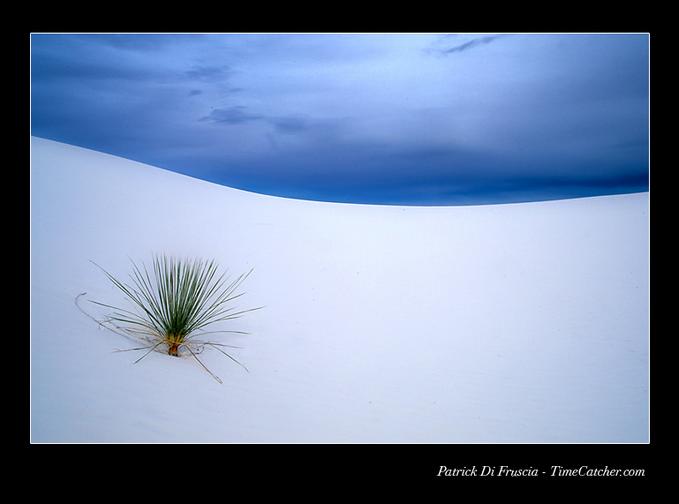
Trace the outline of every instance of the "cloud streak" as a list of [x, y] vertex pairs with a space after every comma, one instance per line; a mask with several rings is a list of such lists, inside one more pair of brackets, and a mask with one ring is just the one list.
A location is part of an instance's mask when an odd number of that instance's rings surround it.
[[243, 106], [234, 106], [227, 108], [219, 108], [212, 110], [208, 116], [203, 117], [198, 121], [204, 121], [216, 123], [221, 123], [233, 125], [246, 123], [256, 121], [263, 120], [265, 117], [247, 112], [247, 107]]
[[214, 109], [206, 116], [200, 118], [199, 121], [221, 124], [238, 125], [246, 123], [259, 122], [265, 123], [271, 125], [278, 132], [284, 134], [296, 134], [315, 129], [314, 123], [307, 118], [296, 116], [270, 116], [262, 115], [250, 112], [247, 107], [239, 105], [226, 108], [218, 108]]
[[453, 47], [451, 48], [440, 50], [439, 52], [446, 55], [450, 54], [463, 52], [481, 46], [489, 44], [494, 41], [504, 36], [502, 35], [494, 35], [490, 36], [481, 37]]
[[230, 67], [226, 65], [215, 65], [211, 66], [201, 65], [195, 65], [184, 73], [190, 79], [209, 82], [223, 82], [232, 75], [232, 71]]

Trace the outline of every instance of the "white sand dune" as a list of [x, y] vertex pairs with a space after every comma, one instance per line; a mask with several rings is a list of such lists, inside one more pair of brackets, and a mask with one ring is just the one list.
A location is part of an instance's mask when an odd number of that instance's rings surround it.
[[[231, 189], [124, 159], [34, 137], [32, 141], [31, 348], [31, 430], [33, 442], [451, 442], [648, 442], [648, 315], [648, 193], [521, 204], [453, 207], [412, 207], [339, 204], [285, 199]], [[117, 304], [122, 298], [90, 260], [123, 277], [130, 271], [129, 258], [148, 262], [153, 252], [213, 258], [237, 274], [255, 267], [239, 307], [267, 306], [230, 323], [233, 329], [248, 331], [253, 335], [222, 335], [219, 341], [244, 347], [233, 352], [250, 370], [249, 374], [215, 350], [202, 353], [205, 362], [225, 383], [217, 384], [194, 360], [153, 353], [135, 365], [136, 352], [112, 353], [132, 345], [123, 338], [99, 328], [75, 308], [74, 296], [87, 290], [89, 298]]]

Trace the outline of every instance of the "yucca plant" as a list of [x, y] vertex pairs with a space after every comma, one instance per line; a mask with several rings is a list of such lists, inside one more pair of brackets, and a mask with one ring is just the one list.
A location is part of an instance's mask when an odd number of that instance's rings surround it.
[[118, 334], [142, 340], [147, 344], [141, 347], [124, 350], [148, 350], [135, 363], [150, 353], [159, 349], [172, 356], [179, 357], [184, 349], [199, 362], [202, 367], [221, 383], [220, 379], [209, 370], [197, 356], [207, 346], [213, 347], [246, 369], [241, 363], [222, 348], [232, 346], [214, 342], [194, 339], [199, 335], [219, 333], [248, 334], [241, 331], [223, 330], [206, 332], [205, 328], [219, 322], [231, 320], [262, 307], [236, 311], [231, 302], [245, 294], [235, 292], [252, 271], [241, 275], [229, 282], [226, 273], [218, 274], [218, 266], [214, 260], [188, 259], [178, 259], [162, 256], [154, 256], [151, 273], [143, 263], [140, 267], [132, 260], [131, 284], [124, 283], [95, 263], [113, 284], [131, 301], [134, 311], [95, 301], [90, 301], [97, 305], [114, 310], [105, 320], [98, 320], [86, 313], [78, 304], [78, 300], [84, 293], [76, 297], [76, 303], [81, 311], [104, 327]]

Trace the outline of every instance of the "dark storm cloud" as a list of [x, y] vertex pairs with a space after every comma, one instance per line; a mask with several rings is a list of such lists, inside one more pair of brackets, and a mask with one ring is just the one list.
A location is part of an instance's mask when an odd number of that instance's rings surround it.
[[[32, 37], [32, 134], [104, 151], [236, 187], [286, 196], [339, 201], [428, 204], [512, 201], [626, 192], [648, 189], [648, 47], [645, 35], [600, 36], [514, 35], [494, 44], [500, 35], [447, 37], [418, 35], [324, 36], [279, 35], [179, 36], [131, 36], [41, 35]], [[477, 58], [475, 49], [493, 43], [492, 49]]]
[[356, 143], [342, 143], [308, 150], [303, 157], [290, 153], [278, 153], [275, 166], [265, 160], [232, 165], [225, 172], [218, 162], [203, 164], [201, 177], [218, 183], [265, 193], [271, 193], [289, 197], [345, 202], [434, 205], [445, 204], [472, 204], [529, 201], [539, 199], [554, 199], [605, 194], [613, 188], [620, 193], [647, 190], [646, 174], [623, 162], [608, 166], [604, 172], [574, 159], [558, 161], [561, 174], [552, 174], [537, 160], [529, 167], [508, 167], [505, 159], [485, 152], [460, 149], [410, 149], [398, 146]]

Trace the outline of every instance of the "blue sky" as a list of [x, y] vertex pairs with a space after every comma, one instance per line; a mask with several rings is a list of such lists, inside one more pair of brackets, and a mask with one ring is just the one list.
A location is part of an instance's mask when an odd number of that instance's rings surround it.
[[638, 34], [287, 34], [119, 35], [35, 34], [31, 36], [32, 134], [129, 158], [232, 187], [288, 197], [347, 202], [401, 204], [474, 204], [553, 199], [648, 190], [648, 35]]

